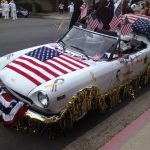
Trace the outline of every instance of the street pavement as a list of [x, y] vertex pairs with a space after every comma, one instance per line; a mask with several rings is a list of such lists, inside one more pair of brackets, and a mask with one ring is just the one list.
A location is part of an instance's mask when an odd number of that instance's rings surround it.
[[62, 14], [58, 12], [53, 12], [49, 13], [32, 13], [31, 12], [30, 17], [39, 18], [51, 19], [66, 20], [70, 20], [71, 18], [71, 14], [67, 12], [65, 12]]
[[98, 150], [150, 150], [150, 109], [149, 109], [146, 111], [134, 121], [124, 129], [115, 136], [107, 143], [102, 147]]

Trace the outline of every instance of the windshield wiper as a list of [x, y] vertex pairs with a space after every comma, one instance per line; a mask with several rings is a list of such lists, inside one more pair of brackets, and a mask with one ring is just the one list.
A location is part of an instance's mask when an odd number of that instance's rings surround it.
[[83, 54], [89, 59], [89, 57], [85, 52], [84, 50], [72, 45], [70, 45], [71, 47], [77, 49], [78, 50]]
[[61, 40], [60, 42], [63, 44], [62, 46], [64, 52], [66, 49], [66, 43], [65, 42]]

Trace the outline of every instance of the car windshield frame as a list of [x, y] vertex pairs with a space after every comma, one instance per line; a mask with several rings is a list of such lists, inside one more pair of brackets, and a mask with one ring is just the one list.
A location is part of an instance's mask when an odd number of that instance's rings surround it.
[[92, 57], [95, 55], [99, 55], [100, 57], [104, 55], [106, 53], [108, 53], [113, 54], [116, 49], [119, 39], [119, 37], [117, 36], [109, 36], [111, 35], [96, 32], [86, 29], [85, 29], [78, 27], [74, 26], [58, 41], [63, 47], [64, 48], [68, 50], [68, 49], [84, 54], [90, 57]]

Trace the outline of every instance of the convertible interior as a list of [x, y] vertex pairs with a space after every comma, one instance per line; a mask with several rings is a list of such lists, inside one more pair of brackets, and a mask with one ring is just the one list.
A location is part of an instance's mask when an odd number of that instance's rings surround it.
[[140, 41], [136, 39], [131, 39], [133, 40], [127, 41], [121, 40], [120, 43], [121, 47], [120, 45], [120, 49], [122, 53], [123, 54], [131, 54], [144, 49], [147, 48], [147, 44], [142, 41]]
[[[125, 40], [120, 38], [116, 49], [114, 53], [114, 54], [118, 54], [120, 55], [127, 54], [131, 54], [144, 49], [147, 48], [147, 44], [145, 42], [137, 40], [136, 38], [132, 38], [131, 40]], [[106, 30], [97, 30], [96, 32], [109, 35], [111, 36], [115, 36], [115, 37], [119, 36], [117, 34], [117, 32], [110, 31]], [[104, 57], [106, 58], [106, 56], [104, 53]], [[117, 57], [112, 57], [115, 58]], [[118, 55], [114, 55], [116, 56]]]

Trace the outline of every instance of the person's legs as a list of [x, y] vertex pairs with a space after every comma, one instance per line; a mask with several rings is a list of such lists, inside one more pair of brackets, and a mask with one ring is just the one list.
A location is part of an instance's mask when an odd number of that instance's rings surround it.
[[15, 18], [17, 21], [17, 13], [15, 9], [14, 14], [15, 14]]
[[4, 11], [4, 19], [7, 19], [6, 11]]
[[5, 11], [5, 19], [9, 19], [9, 11]]
[[7, 11], [7, 16], [6, 14], [8, 20], [9, 18], [9, 11]]
[[17, 18], [16, 11], [14, 9], [12, 13], [13, 16], [13, 20], [16, 20]]

